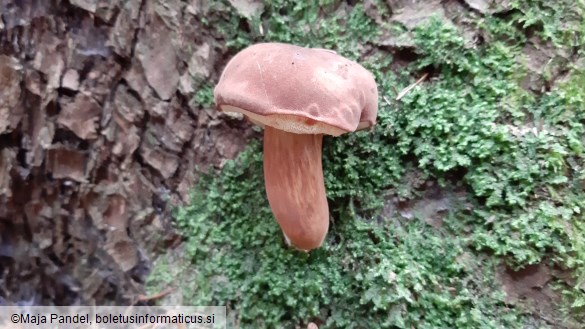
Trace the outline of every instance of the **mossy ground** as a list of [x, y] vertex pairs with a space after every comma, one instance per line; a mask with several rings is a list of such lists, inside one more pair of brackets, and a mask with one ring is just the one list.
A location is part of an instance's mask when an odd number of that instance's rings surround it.
[[[323, 163], [333, 223], [324, 247], [307, 255], [285, 248], [281, 233], [269, 210], [263, 186], [261, 141], [254, 143], [235, 160], [228, 162], [221, 172], [208, 174], [194, 190], [192, 203], [175, 211], [177, 227], [185, 235], [184, 256], [181, 267], [169, 275], [171, 264], [156, 266], [149, 283], [153, 290], [168, 284], [178, 285], [185, 305], [227, 304], [233, 324], [244, 328], [293, 328], [314, 321], [322, 328], [513, 328], [580, 327], [585, 307], [585, 74], [582, 67], [585, 49], [585, 5], [580, 1], [512, 1], [505, 12], [493, 15], [467, 11], [461, 14], [475, 36], [471, 41], [460, 24], [438, 17], [428, 19], [407, 33], [414, 46], [408, 64], [394, 71], [395, 57], [376, 42], [387, 33], [405, 33], [406, 29], [395, 24], [376, 24], [360, 4], [349, 6], [337, 1], [303, 2], [282, 0], [266, 2], [260, 16], [247, 19], [238, 15], [226, 2], [210, 2], [208, 27], [221, 30], [234, 52], [256, 41], [278, 41], [332, 49], [363, 64], [375, 74], [380, 93], [379, 123], [374, 130], [324, 140]], [[533, 263], [570, 272], [570, 279], [552, 278], [552, 285], [564, 301], [547, 315], [538, 314], [521, 303], [508, 303], [495, 273], [501, 264], [517, 270]], [[465, 206], [452, 206], [439, 229], [425, 223], [425, 219], [386, 218], [381, 210], [390, 195], [402, 201], [419, 198], [422, 190], [409, 177], [438, 184], [444, 191], [465, 190]], [[530, 43], [552, 48], [553, 56], [539, 73], [529, 69], [532, 54], [525, 50]], [[398, 92], [427, 72], [428, 78], [398, 101], [394, 100]], [[374, 10], [386, 21], [391, 14], [384, 1], [373, 1]], [[211, 88], [202, 89], [194, 103], [209, 103]], [[543, 86], [538, 91], [525, 87], [525, 81], [537, 81]]]

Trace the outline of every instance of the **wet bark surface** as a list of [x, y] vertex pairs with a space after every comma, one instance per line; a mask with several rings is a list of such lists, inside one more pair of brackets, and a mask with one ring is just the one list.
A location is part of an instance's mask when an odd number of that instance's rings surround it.
[[143, 290], [143, 283], [149, 272], [153, 251], [171, 246], [178, 241], [170, 222], [171, 207], [187, 200], [189, 190], [197, 179], [197, 171], [221, 167], [225, 159], [234, 158], [254, 133], [244, 121], [222, 117], [213, 109], [191, 102], [197, 90], [206, 82], [214, 80], [228, 50], [220, 37], [201, 30], [199, 1], [101, 0], [1, 0], [0, 8], [0, 303], [59, 304], [122, 304], [132, 302]]

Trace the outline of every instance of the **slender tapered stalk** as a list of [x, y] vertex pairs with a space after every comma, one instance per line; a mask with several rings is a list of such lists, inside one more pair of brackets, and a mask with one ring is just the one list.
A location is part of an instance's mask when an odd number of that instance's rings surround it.
[[264, 173], [267, 197], [272, 211], [288, 242], [298, 249], [308, 251], [320, 247], [323, 242], [329, 227], [329, 213], [322, 168], [322, 135], [302, 134], [289, 133], [266, 125], [264, 133]]

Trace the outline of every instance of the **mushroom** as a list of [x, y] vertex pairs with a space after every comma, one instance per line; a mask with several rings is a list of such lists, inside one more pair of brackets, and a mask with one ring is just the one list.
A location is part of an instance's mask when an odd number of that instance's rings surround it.
[[359, 64], [326, 49], [314, 49], [279, 43], [259, 43], [251, 46], [236, 54], [227, 64], [214, 91], [214, 100], [219, 111], [241, 113], [254, 123], [264, 127], [264, 171], [266, 192], [270, 207], [283, 233], [288, 245], [307, 252], [321, 246], [329, 229], [329, 212], [322, 168], [322, 139], [324, 134], [336, 136], [373, 126], [376, 121], [378, 102], [377, 86], [372, 74]]

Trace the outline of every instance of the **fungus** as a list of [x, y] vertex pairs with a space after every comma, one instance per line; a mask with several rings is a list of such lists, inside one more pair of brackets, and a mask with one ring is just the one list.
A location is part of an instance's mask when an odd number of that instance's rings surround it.
[[279, 43], [261, 43], [249, 47], [236, 54], [227, 64], [214, 91], [214, 100], [219, 111], [243, 113], [251, 122], [264, 127], [264, 171], [266, 192], [270, 207], [289, 245], [304, 251], [309, 251], [321, 247], [329, 228], [329, 212], [322, 168], [322, 135], [338, 136], [373, 126], [376, 121], [378, 102], [377, 88], [373, 75], [359, 64], [326, 49], [314, 49]]

